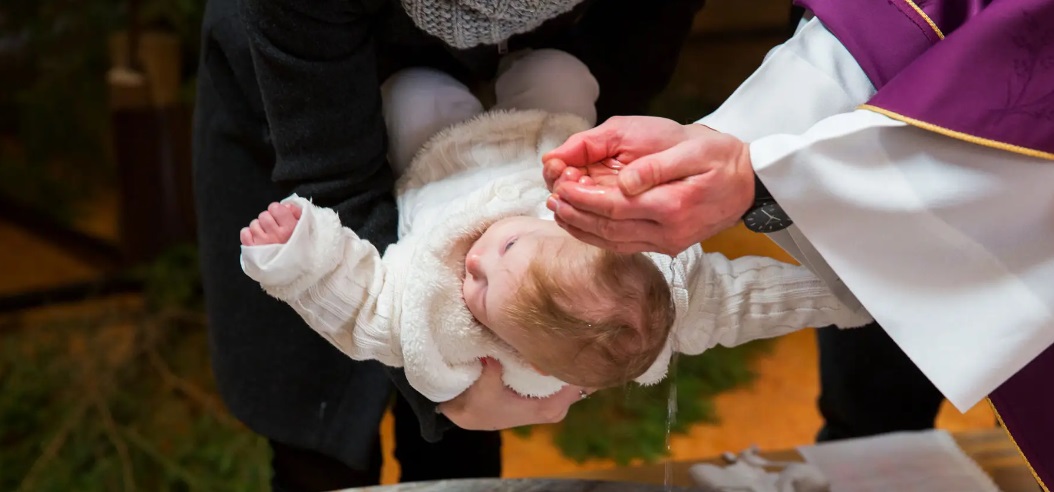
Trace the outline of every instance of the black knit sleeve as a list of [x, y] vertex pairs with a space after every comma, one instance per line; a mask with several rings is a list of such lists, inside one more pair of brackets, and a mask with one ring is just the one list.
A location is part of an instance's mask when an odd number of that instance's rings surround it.
[[[386, 160], [387, 142], [382, 112], [373, 33], [375, 20], [388, 6], [386, 0], [239, 0], [239, 10], [248, 34], [252, 56], [276, 159], [271, 177], [276, 182], [288, 184], [293, 192], [312, 199], [315, 204], [336, 209], [343, 224], [374, 244], [381, 251], [396, 240], [397, 218], [393, 194], [394, 176]], [[435, 412], [436, 406], [411, 388], [401, 370], [388, 368], [393, 381], [411, 404], [420, 421], [423, 437], [432, 441], [439, 439], [450, 423]]]
[[290, 185], [292, 191], [313, 199], [317, 205], [336, 208], [344, 224], [382, 249], [395, 238], [394, 200], [392, 196], [393, 175], [386, 161], [386, 139], [376, 67], [371, 25], [382, 2], [357, 2], [345, 0], [239, 0], [240, 12], [249, 37], [251, 53], [276, 158], [272, 176], [274, 181]]

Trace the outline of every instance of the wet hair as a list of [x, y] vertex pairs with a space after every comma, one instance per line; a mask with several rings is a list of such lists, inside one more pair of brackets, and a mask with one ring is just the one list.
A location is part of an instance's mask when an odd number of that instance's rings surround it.
[[564, 242], [555, 254], [540, 255], [533, 258], [522, 285], [505, 309], [512, 322], [540, 344], [531, 361], [541, 370], [572, 384], [594, 388], [603, 388], [621, 385], [642, 375], [660, 355], [674, 321], [674, 311], [671, 294], [666, 279], [651, 260], [642, 254], [621, 254], [605, 250], [572, 239]]

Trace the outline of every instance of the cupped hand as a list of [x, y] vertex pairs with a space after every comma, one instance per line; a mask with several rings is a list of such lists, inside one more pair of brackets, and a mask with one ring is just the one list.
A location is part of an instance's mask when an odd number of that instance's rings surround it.
[[570, 137], [560, 146], [544, 155], [542, 159], [545, 167], [543, 172], [548, 188], [552, 190], [555, 183], [568, 168], [584, 168], [599, 163], [607, 167], [609, 163], [616, 163], [621, 167], [647, 156], [668, 149], [691, 138], [692, 128], [664, 118], [639, 116], [615, 116], [595, 128], [581, 132]]
[[439, 410], [456, 425], [467, 430], [497, 430], [533, 424], [554, 423], [562, 421], [571, 405], [580, 400], [584, 391], [588, 393], [588, 389], [570, 385], [566, 386], [557, 393], [547, 398], [530, 398], [521, 396], [505, 386], [502, 380], [502, 366], [496, 359], [488, 358], [485, 362], [482, 375], [472, 386], [460, 395], [449, 401], [439, 404]]
[[[614, 159], [607, 159], [601, 162], [591, 163], [581, 167], [565, 166], [556, 181], [575, 182], [586, 185], [592, 185], [612, 187], [618, 187], [619, 172], [625, 167], [622, 163]], [[556, 166], [563, 164], [558, 160], [554, 160], [553, 165]]]
[[[612, 120], [594, 129], [572, 136], [565, 144], [546, 155], [545, 177], [553, 192], [547, 203], [560, 225], [577, 238], [600, 247], [626, 253], [652, 251], [673, 255], [735, 224], [753, 202], [754, 176], [750, 161], [748, 144], [700, 125], [681, 125], [661, 118], [627, 117]], [[598, 163], [613, 159], [622, 165], [613, 181], [611, 175], [589, 180]]]

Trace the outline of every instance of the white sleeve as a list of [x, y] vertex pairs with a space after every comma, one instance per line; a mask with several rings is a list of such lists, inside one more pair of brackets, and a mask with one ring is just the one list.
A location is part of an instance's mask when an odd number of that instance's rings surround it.
[[751, 159], [760, 178], [820, 254], [912, 360], [959, 410], [967, 410], [1054, 342], [1054, 192], [1054, 163], [929, 132], [866, 110], [829, 117], [801, 135], [775, 135], [755, 141], [750, 145]]
[[815, 17], [806, 23], [786, 42], [772, 49], [757, 70], [715, 111], [697, 122], [748, 142], [777, 133], [802, 133], [822, 119], [836, 114], [849, 112], [872, 97], [875, 90], [868, 78], [849, 52]]
[[771, 338], [808, 327], [835, 325], [845, 328], [860, 326], [872, 321], [866, 311], [855, 311], [842, 304], [818, 277], [806, 268], [765, 257], [749, 256], [731, 260], [719, 253], [702, 253], [701, 248], [692, 254], [681, 256], [688, 261], [686, 268], [687, 310], [678, 314], [679, 324], [676, 329], [676, 351], [692, 355], [700, 353], [716, 345], [733, 346], [763, 338]]
[[[847, 49], [814, 17], [802, 25], [791, 39], [771, 50], [761, 65], [729, 98], [720, 108], [698, 122], [748, 142], [773, 134], [802, 133], [823, 119], [837, 114], [850, 112], [875, 94], [874, 87]], [[801, 234], [796, 224], [787, 229], [766, 235], [799, 262], [817, 274], [841, 300], [855, 310], [862, 309], [853, 294]]]
[[290, 305], [310, 327], [351, 358], [358, 360], [377, 360], [387, 365], [398, 367], [402, 365], [401, 351], [393, 341], [393, 312], [395, 283], [387, 275], [381, 256], [372, 244], [359, 238], [351, 229], [342, 227], [335, 211], [315, 206], [308, 201], [295, 195], [288, 199], [302, 208], [301, 217], [289, 241], [284, 244], [242, 247], [242, 268], [247, 275], [259, 282], [268, 294]]

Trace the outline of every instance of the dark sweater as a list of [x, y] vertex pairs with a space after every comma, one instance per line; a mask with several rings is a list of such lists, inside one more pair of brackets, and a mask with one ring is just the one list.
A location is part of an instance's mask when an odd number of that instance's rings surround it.
[[[393, 382], [415, 408], [424, 438], [436, 441], [451, 423], [434, 412], [435, 405], [413, 391], [400, 371], [349, 359], [305, 326], [290, 308], [268, 297], [239, 268], [238, 231], [268, 205], [294, 192], [337, 210], [343, 223], [382, 250], [396, 239], [397, 218], [392, 193], [394, 179], [386, 160], [385, 126], [381, 115], [379, 83], [396, 70], [411, 66], [430, 66], [444, 70], [472, 86], [492, 79], [500, 56], [495, 46], [456, 51], [416, 28], [395, 1], [380, 0], [210, 0], [206, 13], [194, 137], [195, 184], [203, 274], [210, 321], [212, 360], [220, 391], [231, 411], [255, 431], [275, 440], [331, 455], [354, 467], [365, 466]], [[510, 52], [526, 47], [563, 49], [585, 61], [601, 85], [598, 116], [645, 113], [650, 99], [667, 84], [694, 16], [704, 0], [588, 0], [574, 10], [508, 42]]]

